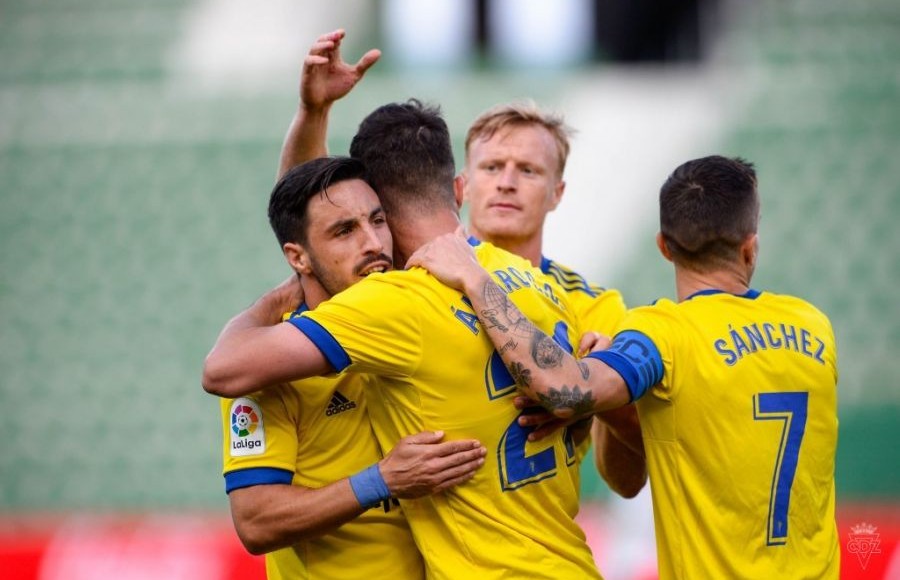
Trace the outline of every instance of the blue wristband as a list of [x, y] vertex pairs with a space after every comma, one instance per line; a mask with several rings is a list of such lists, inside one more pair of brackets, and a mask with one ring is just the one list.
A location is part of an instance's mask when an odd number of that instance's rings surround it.
[[362, 507], [368, 508], [373, 507], [390, 498], [391, 494], [381, 474], [377, 463], [376, 463], [349, 478], [350, 485], [357, 499]]

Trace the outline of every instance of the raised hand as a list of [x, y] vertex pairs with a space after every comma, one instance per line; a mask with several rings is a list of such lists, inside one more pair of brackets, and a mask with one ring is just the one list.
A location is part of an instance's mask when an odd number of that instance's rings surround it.
[[379, 49], [372, 49], [367, 52], [354, 64], [349, 64], [342, 59], [340, 49], [345, 32], [342, 28], [320, 36], [311, 47], [304, 61], [300, 84], [300, 96], [302, 105], [309, 109], [319, 109], [328, 107], [335, 101], [346, 95], [381, 56]]

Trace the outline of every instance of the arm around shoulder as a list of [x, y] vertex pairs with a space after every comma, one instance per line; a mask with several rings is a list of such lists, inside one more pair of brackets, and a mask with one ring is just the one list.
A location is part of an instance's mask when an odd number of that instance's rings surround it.
[[234, 317], [226, 324], [204, 362], [202, 384], [206, 392], [228, 398], [244, 396], [266, 387], [331, 372], [331, 365], [311, 340], [289, 324], [281, 322], [282, 315], [295, 309], [302, 298], [299, 281], [295, 275], [264, 295], [248, 308]]

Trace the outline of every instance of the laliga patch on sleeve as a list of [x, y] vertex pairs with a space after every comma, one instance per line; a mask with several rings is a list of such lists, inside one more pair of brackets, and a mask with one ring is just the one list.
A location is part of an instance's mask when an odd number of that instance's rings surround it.
[[262, 413], [257, 402], [249, 398], [240, 398], [233, 401], [231, 408], [231, 416], [230, 420], [231, 428], [231, 449], [230, 453], [232, 457], [259, 455], [265, 453], [265, 433]]

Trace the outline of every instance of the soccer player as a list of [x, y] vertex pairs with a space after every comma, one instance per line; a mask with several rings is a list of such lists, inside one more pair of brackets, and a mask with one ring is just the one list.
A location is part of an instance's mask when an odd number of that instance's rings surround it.
[[464, 291], [496, 346], [519, 386], [559, 415], [589, 413], [637, 401], [648, 459], [661, 578], [838, 578], [839, 549], [835, 518], [834, 467], [838, 427], [836, 403], [837, 362], [833, 331], [827, 316], [803, 299], [751, 289], [750, 282], [757, 262], [759, 206], [755, 168], [743, 159], [712, 156], [685, 162], [670, 175], [660, 190], [660, 231], [656, 241], [663, 256], [674, 264], [677, 302], [662, 299], [653, 305], [631, 310], [610, 347], [576, 361], [524, 315], [476, 261], [461, 234], [445, 236], [421, 248], [408, 263], [426, 266], [446, 283]]
[[[232, 400], [221, 399], [224, 439], [225, 480], [236, 531], [250, 552], [265, 554], [268, 578], [393, 578], [400, 580], [424, 578], [424, 564], [398, 504], [387, 501], [374, 501], [367, 493], [369, 482], [377, 471], [392, 498], [409, 498], [438, 492], [469, 479], [483, 460], [484, 449], [476, 441], [460, 440], [439, 443], [441, 433], [426, 432], [405, 437], [382, 459], [367, 415], [365, 375], [345, 373], [336, 377], [310, 378]], [[267, 306], [256, 313], [271, 324], [279, 322], [285, 311], [306, 300], [293, 316], [297, 316], [367, 276], [391, 268], [392, 241], [379, 200], [365, 180], [363, 164], [350, 158], [321, 158], [292, 169], [274, 188], [270, 203], [272, 225], [289, 264], [300, 276], [293, 276], [258, 304]]]
[[[569, 137], [572, 131], [560, 116], [544, 112], [531, 102], [499, 104], [480, 114], [468, 129], [465, 142], [465, 165], [455, 184], [469, 205], [469, 234], [524, 257], [547, 274], [553, 276], [566, 292], [586, 327], [610, 337], [625, 316], [626, 308], [620, 291], [589, 284], [582, 275], [543, 255], [543, 230], [546, 217], [562, 200], [566, 184], [563, 178], [570, 147]], [[643, 488], [647, 478], [644, 454], [637, 414], [633, 405], [596, 414], [593, 423], [595, 464], [610, 488], [624, 497], [633, 497]], [[531, 414], [522, 421], [528, 424], [544, 419], [538, 414]]]
[[[560, 117], [548, 114], [529, 104], [509, 104], [490, 109], [476, 119], [467, 133], [465, 168], [455, 182], [456, 194], [469, 202], [470, 231], [474, 236], [525, 258], [552, 277], [569, 296], [585, 328], [610, 336], [625, 315], [625, 305], [620, 292], [589, 284], [581, 275], [542, 255], [543, 224], [547, 214], [559, 204], [565, 188], [563, 174], [569, 150], [569, 129]], [[372, 48], [351, 66], [341, 58], [340, 47], [345, 34], [342, 29], [319, 36], [310, 49], [302, 68], [298, 109], [286, 134], [280, 158], [279, 175], [300, 162], [327, 154], [326, 142], [329, 113], [334, 102], [348, 94], [380, 56], [380, 51]], [[646, 467], [636, 411], [630, 406], [598, 414], [593, 424], [595, 459], [598, 470], [613, 490], [625, 497], [634, 497], [646, 483]], [[549, 422], [546, 415], [533, 410], [521, 417], [522, 426], [542, 426], [528, 437], [535, 439], [552, 430], [559, 422]], [[582, 435], [575, 438], [583, 455], [590, 440]], [[529, 403], [522, 397], [515, 402], [522, 408]], [[580, 460], [572, 465], [577, 478]]]
[[[379, 379], [369, 386], [368, 404], [374, 431], [383, 449], [392, 449], [403, 436], [425, 430], [442, 431], [448, 440], [475, 438], [488, 448], [484, 467], [469, 481], [439, 494], [400, 502], [431, 578], [600, 578], [593, 557], [577, 522], [578, 494], [568, 463], [575, 460], [574, 443], [564, 429], [537, 443], [529, 442], [512, 401], [516, 387], [464, 296], [440, 283], [422, 269], [373, 274], [297, 318], [272, 326], [241, 314], [221, 333], [204, 366], [203, 386], [209, 393], [234, 397], [286, 381], [348, 370], [373, 374]], [[455, 169], [449, 133], [438, 109], [412, 101], [381, 106], [363, 120], [351, 144], [351, 155], [364, 162], [373, 187], [378, 191], [394, 237], [395, 260], [404, 262], [421, 244], [459, 227], [458, 203], [453, 186]], [[510, 292], [510, 297], [566, 349], [582, 334], [566, 298], [550, 279], [524, 259], [482, 242], [474, 249], [478, 258]], [[365, 493], [374, 499], [387, 499], [381, 482], [374, 476]]]

